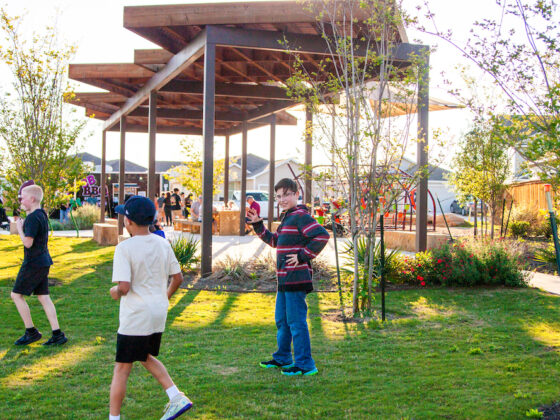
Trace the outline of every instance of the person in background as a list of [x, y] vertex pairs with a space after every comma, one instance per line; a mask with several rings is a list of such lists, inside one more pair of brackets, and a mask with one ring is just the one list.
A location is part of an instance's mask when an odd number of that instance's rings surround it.
[[181, 210], [181, 198], [178, 193], [179, 193], [179, 189], [178, 188], [174, 188], [173, 190], [173, 194], [171, 196], [171, 204], [172, 218], [173, 220], [179, 218], [181, 218], [182, 213]]
[[190, 214], [192, 203], [192, 198], [193, 194], [191, 193], [190, 192], [186, 198], [185, 198], [184, 202], [184, 206], [185, 218], [188, 218]]
[[164, 201], [164, 206], [165, 222], [166, 226], [172, 226], [172, 211], [171, 196], [170, 192], [167, 192]]
[[165, 233], [162, 228], [157, 221], [153, 221], [155, 222], [149, 226], [149, 231], [154, 234], [160, 236], [165, 239], [166, 238]]
[[157, 202], [158, 214], [157, 220], [162, 224], [164, 223], [164, 212], [163, 208], [164, 208], [165, 197], [165, 193], [161, 193], [161, 196], [157, 198]]
[[192, 220], [195, 221], [200, 221], [201, 217], [202, 199], [202, 195], [200, 195], [197, 200], [194, 200], [194, 201], [191, 208], [192, 216]]

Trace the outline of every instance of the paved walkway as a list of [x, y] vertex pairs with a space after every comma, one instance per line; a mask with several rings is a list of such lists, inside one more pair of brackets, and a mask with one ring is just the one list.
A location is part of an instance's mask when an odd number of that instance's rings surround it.
[[529, 283], [530, 286], [553, 294], [560, 295], [560, 276], [557, 276], [541, 273], [534, 272], [536, 273], [532, 273], [532, 277]]

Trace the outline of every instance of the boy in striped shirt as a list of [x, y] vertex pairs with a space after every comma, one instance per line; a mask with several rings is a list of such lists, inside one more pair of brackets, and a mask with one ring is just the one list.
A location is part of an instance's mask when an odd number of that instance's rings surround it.
[[[248, 218], [258, 236], [266, 243], [277, 249], [277, 291], [275, 311], [275, 318], [277, 329], [277, 350], [269, 361], [259, 363], [262, 368], [282, 368], [282, 374], [290, 376], [301, 375], [313, 375], [319, 373], [311, 354], [310, 338], [307, 322], [307, 314], [306, 295], [313, 290], [311, 260], [319, 254], [329, 240], [329, 233], [313, 219], [306, 206], [297, 204], [298, 196], [297, 184], [292, 179], [284, 178], [275, 185], [276, 198], [285, 214], [276, 233], [272, 233], [265, 228], [263, 221], [253, 209], [248, 210]], [[292, 341], [294, 354], [292, 359]]]

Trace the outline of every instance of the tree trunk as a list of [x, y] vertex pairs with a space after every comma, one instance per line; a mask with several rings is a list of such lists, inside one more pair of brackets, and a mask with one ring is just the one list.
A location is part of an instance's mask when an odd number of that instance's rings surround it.
[[474, 200], [474, 236], [476, 239], [477, 235], [477, 200]]

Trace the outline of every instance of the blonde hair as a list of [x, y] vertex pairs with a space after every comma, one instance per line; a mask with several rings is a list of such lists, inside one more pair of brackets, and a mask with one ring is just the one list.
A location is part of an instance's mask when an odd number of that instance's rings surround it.
[[38, 185], [29, 185], [22, 189], [22, 195], [25, 193], [34, 198], [37, 203], [41, 203], [43, 199], [43, 189]]

